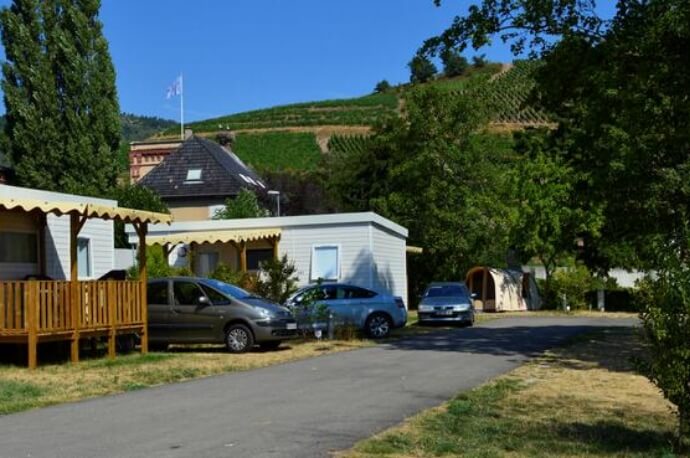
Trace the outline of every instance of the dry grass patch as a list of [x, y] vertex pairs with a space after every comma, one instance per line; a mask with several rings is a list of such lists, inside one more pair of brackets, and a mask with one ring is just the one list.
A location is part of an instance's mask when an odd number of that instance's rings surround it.
[[103, 395], [116, 393], [223, 373], [253, 369], [330, 353], [341, 352], [372, 345], [371, 341], [354, 340], [350, 341], [299, 341], [284, 343], [277, 351], [258, 351], [237, 355], [226, 353], [223, 347], [206, 346], [176, 347], [165, 353], [135, 354], [120, 356], [114, 360], [100, 359], [85, 361], [75, 365], [65, 364], [44, 365], [33, 371], [20, 367], [0, 364], [0, 414], [6, 414], [23, 410]]
[[446, 404], [408, 419], [405, 423], [362, 442], [342, 455], [349, 457], [420, 457], [425, 456], [518, 457], [524, 456], [563, 457], [607, 456], [628, 457], [670, 456], [675, 419], [671, 406], [648, 380], [634, 372], [631, 357], [645, 351], [635, 330], [617, 328], [579, 339], [569, 346], [548, 352], [541, 357], [477, 389], [461, 394]]

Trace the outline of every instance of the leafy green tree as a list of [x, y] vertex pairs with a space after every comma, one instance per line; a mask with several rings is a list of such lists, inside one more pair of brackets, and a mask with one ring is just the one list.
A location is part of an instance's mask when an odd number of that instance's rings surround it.
[[488, 62], [484, 54], [480, 54], [482, 55], [477, 55], [472, 57], [472, 63], [475, 68], [481, 68], [486, 66]]
[[440, 55], [444, 66], [444, 75], [447, 77], [453, 77], [463, 75], [469, 67], [469, 64], [466, 58], [456, 51], [450, 50], [446, 50]]
[[261, 206], [256, 194], [250, 190], [243, 188], [235, 198], [228, 198], [223, 209], [217, 210], [212, 219], [229, 219], [252, 218], [269, 216], [269, 211]]
[[485, 114], [475, 100], [461, 96], [449, 98], [446, 93], [434, 88], [424, 88], [410, 93], [406, 99], [407, 118], [391, 120], [376, 128], [364, 150], [346, 155], [337, 152], [331, 157], [329, 185], [333, 196], [341, 201], [343, 209], [350, 211], [374, 210], [410, 229], [409, 244], [423, 246], [425, 252], [415, 269], [418, 276], [413, 282], [425, 282], [432, 278], [454, 280], [463, 279], [468, 267], [479, 264], [503, 264], [508, 249], [510, 228], [514, 219], [509, 188], [512, 184], [506, 172], [511, 162], [494, 143], [493, 138], [478, 130], [486, 121]]
[[261, 271], [256, 283], [256, 292], [261, 296], [279, 304], [283, 304], [297, 289], [297, 283], [299, 279], [296, 275], [296, 267], [288, 258], [285, 254], [281, 259], [271, 259], [261, 263]]
[[8, 151], [13, 161], [20, 184], [33, 187], [92, 195], [106, 195], [115, 184], [120, 130], [119, 108], [115, 86], [115, 73], [98, 16], [100, 0], [53, 0], [49, 1], [27, 0], [14, 0], [11, 6], [3, 8], [0, 12], [0, 24], [7, 61], [3, 64], [2, 86], [7, 113], [5, 129]]
[[386, 79], [379, 81], [376, 85], [374, 91], [374, 93], [384, 93], [390, 90], [392, 86], [390, 84]]
[[407, 64], [410, 69], [410, 83], [424, 83], [433, 79], [437, 72], [437, 68], [427, 56], [417, 55]]
[[[111, 197], [118, 202], [118, 206], [161, 213], [170, 213], [167, 206], [156, 192], [148, 188], [137, 185], [124, 185], [116, 188], [111, 192]], [[115, 246], [118, 248], [130, 248], [124, 229], [124, 223], [117, 221], [115, 223]]]
[[576, 240], [586, 234], [593, 238], [598, 235], [602, 224], [601, 212], [591, 208], [583, 207], [575, 192], [577, 177], [574, 170], [566, 164], [560, 151], [550, 144], [548, 130], [516, 134], [516, 149], [519, 153], [513, 174], [515, 181], [514, 188], [518, 197], [517, 208], [517, 219], [511, 239], [524, 263], [535, 256], [545, 268], [546, 278], [546, 287], [545, 296], [549, 295], [552, 275], [557, 267], [576, 250]]

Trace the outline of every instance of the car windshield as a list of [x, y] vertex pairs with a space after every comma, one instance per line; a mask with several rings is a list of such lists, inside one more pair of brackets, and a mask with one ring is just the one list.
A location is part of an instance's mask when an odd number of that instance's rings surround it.
[[256, 296], [239, 287], [213, 279], [203, 280], [203, 284], [205, 284], [216, 289], [217, 290], [236, 299], [241, 299], [256, 298]]
[[467, 291], [464, 285], [435, 285], [429, 287], [425, 293], [423, 297], [462, 297], [467, 296]]

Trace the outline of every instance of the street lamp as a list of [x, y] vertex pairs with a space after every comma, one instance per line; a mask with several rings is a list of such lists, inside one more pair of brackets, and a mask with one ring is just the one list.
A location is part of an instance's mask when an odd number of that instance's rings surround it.
[[276, 197], [277, 210], [276, 215], [276, 216], [280, 216], [281, 212], [280, 207], [280, 191], [274, 190], [269, 190], [267, 195], [271, 195]]

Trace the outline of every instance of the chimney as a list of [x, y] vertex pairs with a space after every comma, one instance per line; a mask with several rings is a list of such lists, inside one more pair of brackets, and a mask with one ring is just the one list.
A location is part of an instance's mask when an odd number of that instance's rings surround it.
[[184, 140], [186, 140], [192, 137], [193, 133], [193, 130], [188, 128], [184, 130]]

